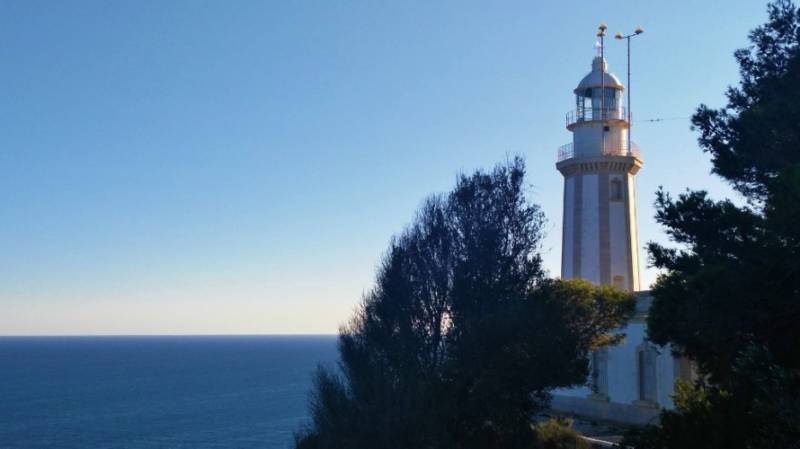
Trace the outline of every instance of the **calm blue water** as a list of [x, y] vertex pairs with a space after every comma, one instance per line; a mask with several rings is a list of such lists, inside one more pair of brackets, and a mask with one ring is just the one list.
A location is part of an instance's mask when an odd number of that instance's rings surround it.
[[282, 449], [289, 447], [294, 433], [307, 419], [307, 399], [313, 370], [319, 362], [333, 366], [337, 357], [335, 337], [239, 336], [209, 337], [58, 337], [0, 338], [0, 448], [79, 448], [83, 449], [106, 448], [245, 448]]

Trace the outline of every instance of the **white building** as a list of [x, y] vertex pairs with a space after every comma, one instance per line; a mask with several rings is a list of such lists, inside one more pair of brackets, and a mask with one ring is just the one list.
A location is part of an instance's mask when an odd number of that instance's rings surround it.
[[673, 357], [669, 349], [656, 346], [646, 340], [646, 315], [651, 301], [647, 291], [640, 291], [635, 177], [644, 164], [638, 146], [629, 141], [630, 115], [621, 104], [625, 87], [616, 76], [608, 72], [607, 62], [601, 56], [593, 59], [591, 72], [582, 79], [574, 91], [576, 95], [576, 109], [567, 114], [566, 127], [573, 135], [573, 142], [559, 148], [557, 167], [564, 177], [562, 257], [561, 278], [581, 278], [600, 284], [612, 285], [637, 293], [637, 315], [621, 330], [626, 336], [622, 344], [599, 351], [592, 356], [590, 377], [585, 387], [557, 390], [554, 394], [552, 405], [554, 410], [587, 417], [634, 424], [648, 423], [656, 418], [660, 407], [672, 408], [671, 396], [676, 378], [690, 375], [689, 366], [684, 360]]

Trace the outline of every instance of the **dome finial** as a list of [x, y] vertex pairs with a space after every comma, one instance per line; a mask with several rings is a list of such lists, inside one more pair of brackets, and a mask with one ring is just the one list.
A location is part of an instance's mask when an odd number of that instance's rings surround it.
[[602, 57], [598, 55], [593, 59], [592, 64], [592, 71], [595, 71], [608, 72], [608, 62]]

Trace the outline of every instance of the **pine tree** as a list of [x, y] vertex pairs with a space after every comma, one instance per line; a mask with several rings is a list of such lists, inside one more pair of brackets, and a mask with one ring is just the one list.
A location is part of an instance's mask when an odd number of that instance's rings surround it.
[[297, 435], [297, 449], [498, 448], [530, 448], [537, 438], [531, 417], [547, 405], [549, 389], [584, 383], [587, 375], [589, 351], [619, 340], [609, 333], [633, 313], [634, 301], [630, 295], [610, 287], [596, 287], [584, 281], [563, 282], [546, 279], [539, 253], [544, 218], [538, 207], [527, 202], [523, 190], [524, 163], [518, 159], [488, 171], [460, 177], [454, 190], [446, 196], [433, 196], [424, 203], [412, 225], [392, 242], [378, 271], [375, 288], [367, 294], [351, 322], [339, 332], [340, 370], [318, 370], [311, 403], [312, 420], [308, 428]]
[[718, 110], [701, 104], [693, 118], [694, 129], [700, 131], [699, 146], [712, 157], [713, 172], [729, 183], [746, 201], [742, 207], [729, 200], [712, 200], [705, 191], [687, 191], [674, 199], [662, 190], [656, 195], [657, 220], [683, 249], [669, 248], [651, 243], [648, 248], [654, 265], [665, 270], [653, 290], [654, 301], [648, 321], [649, 337], [657, 343], [668, 344], [695, 362], [701, 376], [695, 385], [682, 385], [678, 390], [676, 412], [662, 413], [660, 427], [647, 429], [630, 441], [640, 448], [767, 448], [800, 447], [800, 353], [800, 203], [800, 11], [788, 0], [779, 0], [768, 5], [769, 21], [750, 33], [751, 46], [734, 53], [740, 67], [741, 83], [727, 90], [728, 105]]

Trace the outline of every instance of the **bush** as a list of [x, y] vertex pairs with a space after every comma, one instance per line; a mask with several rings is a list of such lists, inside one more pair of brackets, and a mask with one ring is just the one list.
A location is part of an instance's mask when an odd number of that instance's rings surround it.
[[580, 435], [573, 429], [571, 420], [557, 419], [551, 419], [535, 426], [537, 445], [537, 449], [591, 449], [592, 445], [584, 439], [580, 438]]

